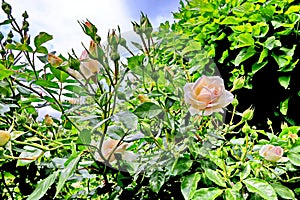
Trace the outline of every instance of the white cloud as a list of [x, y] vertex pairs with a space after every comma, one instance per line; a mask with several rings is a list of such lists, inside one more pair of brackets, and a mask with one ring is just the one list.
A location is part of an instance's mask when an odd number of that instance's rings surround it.
[[71, 0], [25, 0], [16, 0], [7, 2], [12, 5], [14, 16], [21, 21], [21, 14], [26, 10], [29, 16], [30, 30], [31, 35], [35, 35], [42, 30], [54, 36], [54, 39], [48, 43], [48, 48], [50, 45], [50, 50], [55, 50], [59, 53], [61, 53], [66, 56], [68, 52], [70, 52], [73, 47], [77, 54], [81, 54], [82, 47], [81, 42], [83, 42], [87, 47], [89, 43], [89, 38], [83, 32], [77, 20], [81, 21], [88, 19], [97, 26], [98, 32], [102, 39], [102, 41], [106, 41], [107, 31], [112, 28], [116, 28], [118, 24], [124, 32], [131, 29], [130, 14], [126, 4], [121, 0], [104, 1], [90, 0], [81, 1]]

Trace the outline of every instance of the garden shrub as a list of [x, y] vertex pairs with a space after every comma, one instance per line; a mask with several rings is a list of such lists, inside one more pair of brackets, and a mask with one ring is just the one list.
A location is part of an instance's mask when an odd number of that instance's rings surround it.
[[[170, 25], [168, 21], [160, 25], [159, 32], [154, 32], [149, 20], [143, 12], [139, 22], [132, 22], [134, 33], [141, 42], [133, 41], [131, 46], [118, 28], [109, 32], [106, 43], [102, 43], [95, 26], [91, 21], [78, 22], [84, 32], [92, 40], [79, 57], [73, 50], [67, 57], [50, 52], [44, 45], [53, 36], [43, 31], [36, 36], [29, 36], [28, 14], [24, 11], [21, 24], [12, 16], [12, 7], [3, 0], [2, 8], [7, 18], [0, 26], [8, 26], [11, 31], [0, 34], [1, 57], [0, 64], [0, 179], [1, 199], [204, 199], [295, 199], [299, 197], [300, 140], [298, 134], [300, 127], [297, 121], [298, 85], [295, 77], [299, 73], [297, 40], [292, 42], [286, 38], [298, 37], [299, 6], [292, 1], [209, 1], [191, 0], [182, 3], [179, 12], [174, 14], [175, 22]], [[49, 106], [61, 114], [57, 116], [39, 116], [38, 110]], [[128, 52], [124, 57], [118, 52], [122, 48]], [[273, 94], [271, 88], [277, 88], [278, 95]]]
[[[207, 58], [211, 58], [217, 67], [228, 86], [232, 87], [233, 82], [237, 79], [242, 77], [245, 79], [243, 88], [235, 91], [240, 103], [240, 109], [246, 109], [252, 105], [255, 109], [255, 113], [252, 124], [258, 127], [267, 128], [266, 122], [268, 118], [273, 122], [275, 130], [280, 130], [280, 124], [285, 122], [291, 125], [295, 125], [300, 123], [299, 107], [300, 97], [300, 85], [299, 78], [300, 74], [299, 59], [300, 52], [299, 41], [299, 35], [300, 5], [297, 1], [289, 0], [277, 1], [279, 0], [263, 0], [259, 1], [245, 0], [226, 1], [224, 0], [206, 1], [196, 0], [189, 0], [185, 2], [181, 1], [180, 11], [173, 14], [176, 21], [170, 28], [172, 31], [168, 35], [165, 40], [169, 42], [175, 38], [176, 42], [171, 43], [176, 52], [181, 52], [193, 48], [200, 48], [205, 51], [206, 56], [197, 53], [190, 63], [198, 63], [203, 68], [207, 63]], [[164, 27], [169, 32], [168, 22], [160, 27]]]

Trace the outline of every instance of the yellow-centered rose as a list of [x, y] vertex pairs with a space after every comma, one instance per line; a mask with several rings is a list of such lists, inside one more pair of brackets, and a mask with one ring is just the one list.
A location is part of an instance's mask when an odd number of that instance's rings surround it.
[[229, 104], [233, 101], [234, 97], [230, 92], [226, 90], [224, 84], [223, 79], [218, 76], [213, 76], [209, 77], [204, 75], [198, 79], [195, 83], [187, 83], [184, 87], [184, 99], [186, 103], [190, 105], [189, 112], [193, 115], [198, 114], [206, 116], [210, 115], [214, 112], [223, 112], [222, 108], [226, 107]]

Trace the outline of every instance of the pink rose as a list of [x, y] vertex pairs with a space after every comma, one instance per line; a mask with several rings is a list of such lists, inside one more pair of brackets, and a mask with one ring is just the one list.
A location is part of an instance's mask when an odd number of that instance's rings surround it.
[[193, 115], [198, 114], [202, 114], [205, 116], [211, 115], [214, 112], [223, 112], [222, 108], [226, 107], [229, 104], [233, 101], [234, 97], [230, 92], [226, 90], [224, 84], [223, 79], [218, 76], [214, 76], [208, 77], [204, 75], [198, 79], [195, 83], [187, 83], [184, 87], [184, 99], [186, 103], [191, 105], [188, 111]]
[[260, 150], [259, 152], [260, 156], [264, 157], [264, 159], [272, 162], [275, 162], [282, 158], [283, 154], [283, 149], [279, 146], [268, 145], [264, 145]]

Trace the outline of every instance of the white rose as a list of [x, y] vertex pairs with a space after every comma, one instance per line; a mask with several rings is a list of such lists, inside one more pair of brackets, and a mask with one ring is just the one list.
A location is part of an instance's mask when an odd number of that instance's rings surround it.
[[214, 112], [223, 112], [222, 108], [226, 107], [229, 104], [233, 101], [234, 97], [232, 93], [226, 90], [224, 84], [223, 79], [218, 76], [214, 76], [208, 77], [204, 75], [198, 79], [195, 83], [187, 83], [184, 87], [184, 99], [186, 103], [191, 105], [189, 109], [191, 115], [199, 114], [203, 114], [205, 116], [211, 115]]

